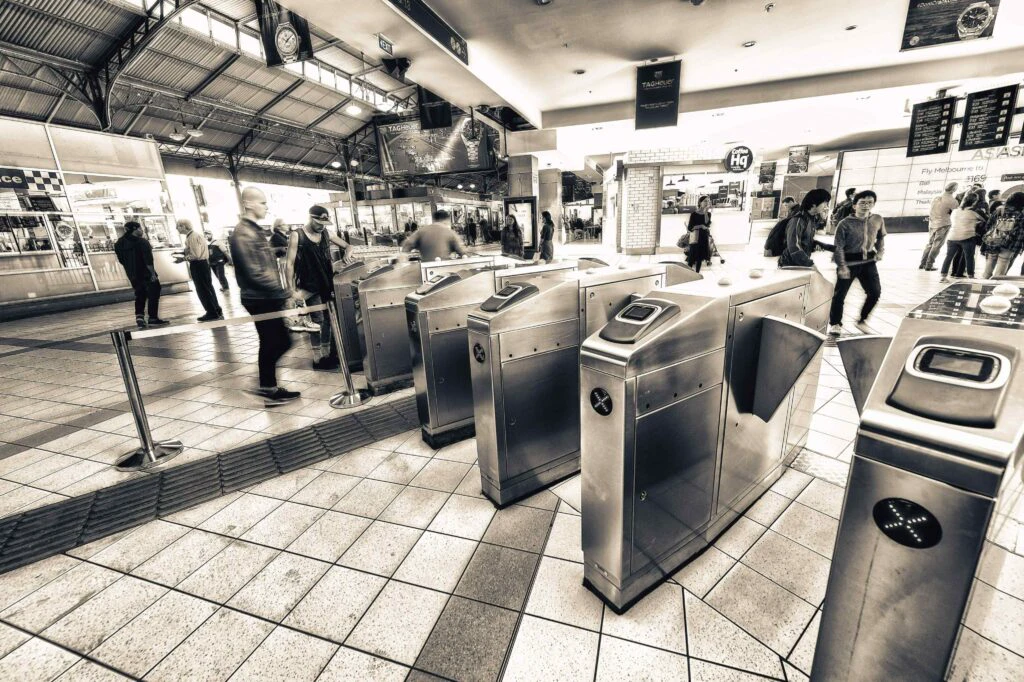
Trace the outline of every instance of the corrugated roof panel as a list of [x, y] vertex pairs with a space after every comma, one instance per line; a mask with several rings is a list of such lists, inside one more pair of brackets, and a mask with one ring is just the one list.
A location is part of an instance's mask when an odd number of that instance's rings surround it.
[[213, 10], [230, 17], [236, 21], [255, 14], [255, 3], [251, 0], [205, 0], [203, 4]]
[[62, 22], [57, 19], [40, 15], [32, 12], [14, 3], [0, 3], [0, 40], [33, 50], [65, 58], [91, 63], [98, 61], [110, 48], [113, 41], [87, 29]]
[[359, 122], [353, 121], [339, 114], [330, 117], [316, 126], [316, 130], [320, 130], [342, 136], [347, 136], [365, 124]]
[[34, 8], [97, 31], [111, 39], [124, 35], [127, 29], [139, 22], [140, 15], [119, 3], [102, 0], [34, 0], [30, 3]]
[[166, 86], [184, 92], [188, 92], [202, 81], [210, 73], [207, 69], [177, 60], [168, 58], [160, 52], [146, 50], [132, 64], [127, 73], [135, 78], [145, 81]]
[[316, 52], [316, 58], [349, 74], [358, 72], [366, 68], [364, 62], [342, 50], [335, 47], [332, 47]]
[[227, 151], [234, 147], [241, 138], [241, 135], [220, 130], [216, 130], [205, 127], [203, 127], [204, 134], [200, 141], [204, 146], [211, 148], [215, 148], [223, 151]]
[[89, 107], [75, 99], [68, 97], [64, 102], [56, 113], [53, 119], [53, 123], [93, 129], [99, 129], [99, 123]]
[[162, 53], [172, 58], [206, 68], [212, 69], [219, 65], [230, 51], [228, 47], [183, 30], [177, 30], [172, 26], [169, 30], [161, 31], [146, 50]]
[[332, 152], [322, 152], [318, 150], [312, 153], [302, 161], [304, 165], [319, 166], [325, 166], [337, 157], [337, 154]]
[[204, 96], [233, 104], [247, 110], [255, 111], [273, 99], [275, 94], [265, 89], [231, 79], [219, 78], [203, 92]]
[[288, 97], [270, 109], [267, 113], [281, 119], [294, 122], [301, 126], [306, 126], [313, 122], [319, 116], [323, 113], [322, 109], [315, 107], [311, 107], [304, 103]]
[[12, 87], [0, 87], [0, 112], [19, 117], [40, 120], [45, 120], [57, 98], [51, 95], [32, 92], [16, 89]]

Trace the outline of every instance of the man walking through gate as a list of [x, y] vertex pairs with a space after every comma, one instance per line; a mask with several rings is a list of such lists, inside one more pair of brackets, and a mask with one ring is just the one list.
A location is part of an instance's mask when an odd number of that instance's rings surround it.
[[[150, 326], [165, 326], [171, 323], [159, 318], [158, 311], [161, 287], [154, 265], [151, 245], [143, 235], [140, 222], [128, 220], [124, 225], [124, 234], [115, 243], [114, 250], [118, 260], [124, 268], [135, 293], [135, 311], [136, 323], [139, 328]], [[147, 300], [149, 317], [148, 322], [145, 316]]]
[[923, 252], [919, 268], [928, 271], [936, 270], [934, 263], [944, 244], [951, 225], [951, 212], [960, 205], [954, 195], [958, 187], [956, 181], [945, 186], [945, 191], [932, 200], [929, 218], [929, 238]]
[[[229, 239], [230, 249], [243, 307], [252, 315], [278, 312], [286, 308], [289, 300], [299, 298], [283, 288], [274, 253], [266, 235], [256, 221], [265, 218], [268, 209], [265, 195], [258, 188], [248, 187], [242, 191], [243, 216]], [[258, 359], [259, 371], [259, 387], [252, 392], [264, 398], [265, 406], [279, 405], [300, 398], [300, 392], [285, 390], [277, 385], [276, 364], [291, 347], [291, 337], [281, 317], [255, 322], [259, 343]]]
[[198, 318], [198, 322], [204, 322], [223, 319], [223, 315], [212, 281], [212, 272], [209, 260], [209, 248], [205, 235], [193, 229], [191, 221], [183, 219], [177, 222], [177, 231], [185, 237], [184, 258], [188, 265], [191, 276], [196, 287], [196, 292], [206, 312], [203, 316]]

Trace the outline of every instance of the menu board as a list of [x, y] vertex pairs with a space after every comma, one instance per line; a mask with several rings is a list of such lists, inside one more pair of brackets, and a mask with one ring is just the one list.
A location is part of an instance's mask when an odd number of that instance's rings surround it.
[[909, 137], [907, 147], [907, 156], [912, 157], [949, 152], [953, 120], [956, 107], [956, 97], [949, 97], [916, 104], [913, 108]]
[[769, 185], [774, 184], [777, 170], [777, 162], [764, 162], [760, 164], [759, 171], [759, 184], [764, 185]]
[[809, 168], [810, 147], [806, 145], [790, 147], [787, 174], [803, 174], [808, 172]]
[[1002, 147], [1008, 143], [1019, 86], [1014, 84], [989, 90], [968, 94], [961, 135], [960, 150], [965, 151], [992, 147]]

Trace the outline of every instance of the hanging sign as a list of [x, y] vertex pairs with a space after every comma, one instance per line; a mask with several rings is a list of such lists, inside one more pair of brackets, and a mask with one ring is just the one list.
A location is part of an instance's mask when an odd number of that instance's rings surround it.
[[960, 151], [965, 151], [991, 147], [1002, 147], [1007, 145], [1018, 92], [1018, 85], [1015, 84], [985, 91], [968, 94], [961, 133]]
[[387, 0], [397, 8], [431, 37], [465, 64], [469, 65], [467, 41], [442, 19], [422, 0]]
[[382, 34], [378, 34], [378, 44], [381, 50], [385, 52], [389, 55], [393, 55], [394, 47], [393, 43]]
[[761, 162], [759, 169], [759, 184], [764, 185], [769, 185], [774, 184], [777, 171], [777, 162]]
[[281, 6], [272, 0], [255, 0], [256, 12], [267, 66], [272, 67], [313, 58], [313, 49], [309, 26], [305, 19]]
[[677, 61], [645, 65], [637, 68], [635, 116], [635, 126], [636, 130], [673, 126], [678, 124], [680, 90], [681, 62]]
[[907, 150], [907, 157], [912, 157], [944, 153], [949, 151], [952, 128], [956, 105], [956, 97], [950, 97], [916, 104], [913, 108]]
[[991, 37], [997, 13], [999, 8], [1000, 0], [910, 0], [904, 31], [901, 51]]
[[753, 153], [747, 146], [739, 146], [732, 149], [726, 156], [723, 162], [727, 171], [733, 173], [742, 173], [746, 172], [752, 167], [754, 159]]
[[806, 145], [794, 146], [789, 148], [787, 174], [803, 174], [808, 172], [809, 168], [810, 147]]

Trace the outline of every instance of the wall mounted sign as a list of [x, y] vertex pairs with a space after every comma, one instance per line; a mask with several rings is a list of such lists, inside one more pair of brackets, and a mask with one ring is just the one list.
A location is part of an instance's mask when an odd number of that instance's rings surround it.
[[975, 39], [991, 37], [999, 7], [1000, 0], [910, 0], [904, 31], [901, 51], [946, 44]]
[[956, 97], [950, 97], [916, 104], [913, 108], [907, 150], [908, 157], [945, 153], [949, 150], [953, 121], [956, 107]]
[[0, 168], [0, 189], [27, 189], [27, 184], [24, 171], [20, 169]]
[[809, 168], [810, 147], [807, 145], [789, 147], [787, 174], [791, 175], [796, 174], [804, 174], [808, 172]]
[[777, 171], [777, 162], [761, 162], [759, 169], [759, 177], [758, 182], [762, 185], [769, 185], [774, 184]]
[[732, 149], [726, 156], [723, 162], [727, 171], [733, 173], [742, 173], [746, 172], [752, 167], [754, 159], [754, 154], [747, 146], [739, 146]]
[[637, 68], [635, 116], [635, 126], [636, 130], [673, 126], [678, 124], [680, 90], [681, 62], [677, 61], [645, 65]]
[[313, 47], [308, 24], [305, 19], [281, 6], [272, 0], [255, 0], [256, 10], [264, 52], [266, 64], [271, 67], [306, 60], [313, 59]]
[[442, 19], [422, 0], [387, 0], [407, 16], [431, 37], [465, 64], [469, 65], [467, 41]]
[[1019, 86], [1014, 84], [985, 91], [968, 94], [961, 133], [960, 152], [991, 147], [1003, 147], [1008, 143]]
[[1014, 173], [1012, 174], [1003, 174], [1000, 179], [1001, 182], [1020, 182], [1024, 181], [1024, 173]]

